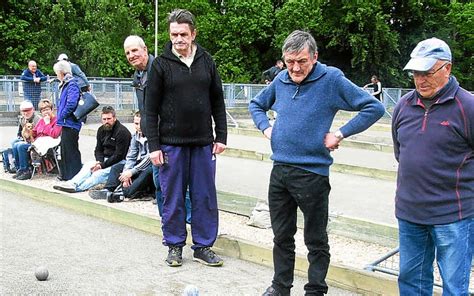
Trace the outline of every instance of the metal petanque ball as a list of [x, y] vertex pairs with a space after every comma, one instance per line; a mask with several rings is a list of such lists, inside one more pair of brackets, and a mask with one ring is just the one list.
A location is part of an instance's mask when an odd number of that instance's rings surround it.
[[42, 281], [44, 281], [48, 279], [49, 273], [46, 267], [42, 266], [41, 266], [37, 268], [35, 272], [35, 277], [36, 275], [37, 280]]

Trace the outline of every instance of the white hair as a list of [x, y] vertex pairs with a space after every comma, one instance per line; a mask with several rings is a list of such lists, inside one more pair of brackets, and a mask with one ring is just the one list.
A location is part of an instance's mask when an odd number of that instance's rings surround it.
[[140, 37], [136, 35], [131, 35], [127, 37], [124, 42], [124, 49], [130, 46], [138, 46], [142, 48], [146, 48], [146, 46], [144, 40]]
[[60, 73], [65, 74], [71, 74], [71, 66], [69, 62], [64, 60], [61, 60], [54, 64], [53, 69], [56, 74]]

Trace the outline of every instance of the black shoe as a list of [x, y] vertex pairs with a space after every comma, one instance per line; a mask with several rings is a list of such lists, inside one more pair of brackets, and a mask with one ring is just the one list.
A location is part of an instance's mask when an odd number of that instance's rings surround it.
[[62, 191], [69, 193], [75, 193], [77, 192], [75, 186], [71, 185], [67, 183], [65, 183], [61, 185], [54, 185], [53, 188], [54, 189]]
[[271, 286], [266, 289], [266, 291], [261, 295], [264, 296], [280, 296], [283, 295]]
[[7, 172], [11, 174], [16, 174], [17, 171], [16, 168], [7, 168]]
[[89, 195], [92, 199], [96, 200], [103, 199], [107, 199], [109, 194], [110, 196], [112, 192], [107, 189], [102, 189], [100, 190], [91, 190], [89, 191]]
[[194, 250], [193, 260], [199, 262], [208, 266], [222, 266], [223, 264], [223, 260], [210, 249], [210, 247], [201, 247], [203, 248], [198, 248]]
[[14, 179], [16, 179], [26, 171], [24, 170], [17, 170], [12, 177]]
[[107, 201], [110, 203], [118, 203], [123, 201], [124, 200], [124, 196], [122, 194], [114, 192], [109, 192], [107, 196]]
[[165, 260], [166, 264], [171, 267], [178, 267], [182, 265], [182, 247], [176, 246], [169, 246], [169, 249], [167, 258]]
[[25, 171], [23, 172], [16, 177], [17, 180], [26, 180], [31, 179], [32, 175], [33, 174], [29, 171]]

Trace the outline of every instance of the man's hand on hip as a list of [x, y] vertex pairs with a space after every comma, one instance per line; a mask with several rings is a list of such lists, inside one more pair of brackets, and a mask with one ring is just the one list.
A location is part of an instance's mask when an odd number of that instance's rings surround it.
[[268, 139], [271, 139], [272, 132], [272, 128], [274, 127], [270, 127], [266, 129], [263, 132], [264, 136]]
[[324, 142], [325, 146], [328, 150], [333, 151], [339, 148], [339, 143], [343, 140], [337, 137], [336, 137], [334, 133], [327, 133], [325, 137]]

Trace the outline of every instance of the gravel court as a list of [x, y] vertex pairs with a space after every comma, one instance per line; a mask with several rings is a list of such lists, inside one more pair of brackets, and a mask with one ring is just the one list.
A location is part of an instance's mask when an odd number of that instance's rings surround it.
[[[179, 268], [170, 268], [163, 262], [167, 249], [159, 242], [157, 237], [128, 227], [89, 217], [45, 204], [5, 191], [0, 191], [0, 216], [2, 223], [0, 230], [0, 294], [5, 295], [98, 295], [180, 295], [187, 285], [192, 284], [198, 287], [201, 295], [260, 295], [271, 281], [272, 270], [258, 265], [224, 256], [225, 264], [223, 268], [211, 268], [192, 261], [192, 252], [188, 246], [184, 250], [184, 265]], [[38, 282], [34, 276], [35, 267], [45, 265], [51, 274], [46, 282]], [[303, 295], [303, 287], [305, 279], [297, 277], [292, 295]], [[358, 295], [351, 292], [330, 287], [329, 295]]]

